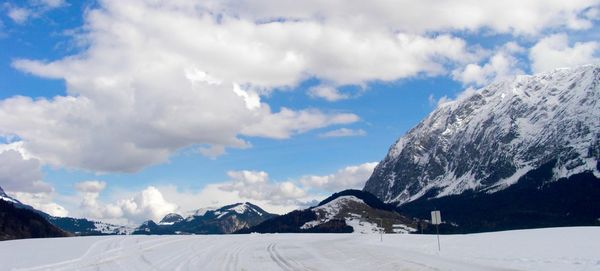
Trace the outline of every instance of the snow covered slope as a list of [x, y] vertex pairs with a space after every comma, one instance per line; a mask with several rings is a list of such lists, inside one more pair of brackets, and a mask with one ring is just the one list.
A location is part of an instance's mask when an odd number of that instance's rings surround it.
[[[267, 234], [227, 235], [145, 236], [109, 236], [20, 240], [0, 242], [0, 270], [101, 270], [247, 270], [325, 270], [410, 270], [414, 271], [429, 270], [452, 270], [469, 271], [504, 270], [553, 271], [600, 270], [600, 227], [556, 228], [463, 235], [441, 235], [441, 252], [437, 251], [436, 235], [384, 235], [382, 243], [377, 234]], [[36, 253], [31, 253], [34, 247]]]
[[347, 225], [353, 228], [353, 233], [376, 233], [384, 230], [387, 232], [393, 232], [392, 224], [405, 225], [404, 230], [400, 233], [408, 233], [416, 231], [415, 226], [416, 223], [394, 212], [382, 210], [378, 210], [369, 206], [362, 200], [354, 196], [341, 196], [323, 205], [318, 206], [310, 209], [317, 215], [317, 219], [304, 223], [300, 229], [309, 229], [336, 219], [345, 221]]
[[587, 172], [600, 179], [600, 65], [588, 65], [570, 69], [561, 69], [532, 76], [522, 76], [513, 81], [499, 82], [441, 105], [425, 119], [396, 142], [390, 149], [386, 157], [376, 168], [364, 188], [384, 201], [402, 204], [424, 197], [438, 197], [460, 194], [466, 191], [483, 191], [491, 193], [505, 189], [516, 183], [523, 175], [548, 163], [553, 163], [551, 182], [583, 172]]

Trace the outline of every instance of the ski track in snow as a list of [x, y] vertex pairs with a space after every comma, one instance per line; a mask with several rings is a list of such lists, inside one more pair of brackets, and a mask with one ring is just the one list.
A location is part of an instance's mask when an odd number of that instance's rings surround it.
[[516, 231], [479, 234], [441, 236], [442, 251], [438, 253], [435, 235], [409, 235], [389, 234], [384, 236], [384, 241], [380, 243], [378, 234], [281, 234], [154, 236], [113, 236], [37, 239], [6, 241], [0, 242], [0, 270], [150, 270], [278, 270], [291, 271], [306, 270], [310, 271], [327, 270], [541, 270], [600, 270], [600, 227], [574, 227]]

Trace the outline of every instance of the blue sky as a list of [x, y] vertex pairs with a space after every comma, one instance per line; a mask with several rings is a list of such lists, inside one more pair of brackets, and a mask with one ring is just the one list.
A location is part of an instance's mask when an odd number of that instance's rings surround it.
[[4, 2], [0, 7], [0, 161], [7, 166], [0, 168], [0, 185], [12, 195], [33, 206], [53, 214], [78, 216], [120, 223], [137, 223], [148, 218], [157, 219], [168, 212], [178, 212], [248, 200], [276, 213], [299, 208], [345, 188], [360, 188], [378, 161], [384, 158], [390, 145], [435, 108], [439, 100], [452, 99], [467, 88], [477, 88], [494, 81], [569, 66], [598, 62], [599, 49], [597, 24], [600, 16], [599, 1], [533, 1], [498, 4], [459, 1], [449, 6], [445, 4], [376, 1], [370, 5], [361, 1], [306, 3], [279, 1], [131, 1], [125, 4], [114, 1], [29, 0]]

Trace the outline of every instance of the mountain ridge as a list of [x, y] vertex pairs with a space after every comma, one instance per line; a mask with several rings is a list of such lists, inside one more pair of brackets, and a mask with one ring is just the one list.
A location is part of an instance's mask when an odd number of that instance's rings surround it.
[[401, 205], [425, 196], [432, 198], [460, 194], [466, 191], [485, 191], [492, 193], [505, 189], [516, 183], [526, 173], [556, 159], [553, 176], [549, 181], [555, 181], [578, 173], [589, 172], [600, 178], [600, 170], [597, 165], [600, 155], [600, 65], [586, 65], [577, 68], [563, 69], [531, 76], [522, 76], [513, 81], [504, 81], [495, 83], [469, 94], [464, 94], [454, 101], [441, 105], [391, 146], [386, 156], [378, 165], [364, 186], [364, 190], [370, 192], [386, 203]]

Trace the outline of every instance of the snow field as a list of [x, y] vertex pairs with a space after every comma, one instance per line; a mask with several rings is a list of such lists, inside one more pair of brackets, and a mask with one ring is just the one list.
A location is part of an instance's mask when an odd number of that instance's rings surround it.
[[287, 270], [495, 270], [561, 270], [600, 270], [600, 227], [572, 227], [514, 231], [464, 235], [441, 235], [442, 252], [437, 252], [436, 235], [385, 234], [381, 243], [378, 234], [261, 234], [239, 235], [117, 236], [59, 238], [18, 240], [0, 242], [0, 270]]

